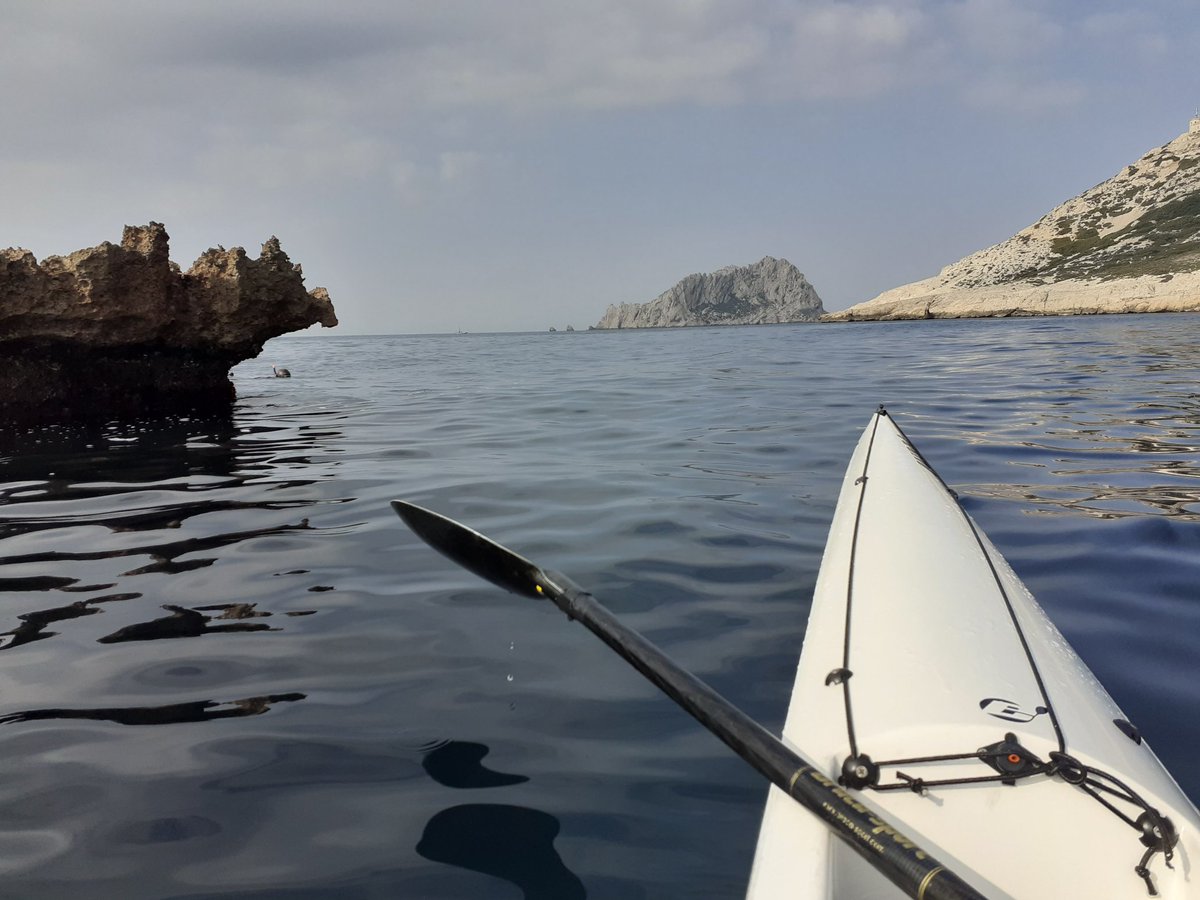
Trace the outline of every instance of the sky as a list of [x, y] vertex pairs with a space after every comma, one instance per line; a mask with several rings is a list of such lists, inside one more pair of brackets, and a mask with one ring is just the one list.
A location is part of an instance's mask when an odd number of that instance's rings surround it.
[[804, 271], [830, 311], [922, 277], [1010, 235], [1180, 133], [1200, 108], [1200, 4], [1193, 0], [684, 0], [338, 0], [4, 0], [0, 15], [0, 246], [26, 247], [39, 258], [119, 239], [124, 224], [166, 223], [174, 258], [186, 269], [208, 246], [245, 246], [253, 255], [274, 234], [312, 286], [329, 288], [345, 334], [564, 330], [596, 324], [610, 303], [649, 301], [687, 275], [775, 255]]

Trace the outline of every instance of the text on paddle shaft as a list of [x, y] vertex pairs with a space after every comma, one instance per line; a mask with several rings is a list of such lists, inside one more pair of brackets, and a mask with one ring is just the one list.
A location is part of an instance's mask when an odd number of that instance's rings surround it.
[[828, 803], [824, 804], [825, 808], [836, 816], [840, 822], [854, 832], [856, 836], [863, 840], [877, 852], [883, 852], [884, 846], [874, 838], [881, 836], [890, 837], [893, 843], [912, 853], [917, 860], [924, 860], [928, 855], [916, 847], [915, 843], [892, 827], [877, 818], [870, 809], [855, 799], [850, 793], [835, 782], [816, 770], [811, 770], [808, 775], [836, 795], [846, 806], [865, 816], [872, 827], [869, 831], [856, 823]]

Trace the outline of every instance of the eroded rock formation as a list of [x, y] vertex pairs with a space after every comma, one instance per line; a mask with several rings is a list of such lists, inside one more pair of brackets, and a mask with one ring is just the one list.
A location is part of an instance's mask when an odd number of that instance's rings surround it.
[[646, 303], [626, 303], [610, 305], [596, 329], [747, 324], [770, 324], [792, 322], [815, 321], [824, 312], [820, 299], [811, 285], [797, 268], [786, 260], [768, 257], [748, 266], [729, 266], [711, 273], [689, 275], [655, 299]]
[[214, 409], [229, 405], [235, 395], [227, 371], [240, 361], [257, 356], [268, 339], [318, 323], [329, 328], [338, 323], [326, 289], [305, 290], [300, 267], [291, 262], [273, 236], [254, 260], [241, 248], [206, 250], [186, 274], [169, 259], [168, 235], [163, 225], [154, 222], [143, 227], [126, 226], [120, 246], [109, 243], [38, 262], [27, 249], [0, 250], [0, 413], [15, 418], [52, 420], [80, 415], [119, 415], [168, 409]]

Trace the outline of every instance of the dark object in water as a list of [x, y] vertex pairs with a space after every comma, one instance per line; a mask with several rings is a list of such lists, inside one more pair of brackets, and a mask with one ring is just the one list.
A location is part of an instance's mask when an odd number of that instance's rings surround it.
[[524, 900], [583, 900], [587, 893], [581, 880], [567, 868], [552, 843], [560, 830], [559, 821], [553, 816], [540, 810], [513, 805], [467, 804], [440, 810], [429, 820], [415, 851], [426, 859], [485, 874], [513, 884], [523, 891]]

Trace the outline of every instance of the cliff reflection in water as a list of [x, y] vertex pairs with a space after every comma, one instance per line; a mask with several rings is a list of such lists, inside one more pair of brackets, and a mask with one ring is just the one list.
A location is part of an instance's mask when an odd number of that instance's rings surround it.
[[189, 723], [218, 719], [259, 715], [268, 711], [274, 704], [304, 700], [306, 695], [298, 691], [229, 701], [201, 701], [173, 704], [155, 707], [104, 708], [90, 709], [38, 709], [0, 715], [0, 724], [5, 724], [52, 719], [86, 719], [111, 722], [123, 725], [138, 726]]
[[[1096, 417], [1096, 410], [1081, 402], [1061, 413], [1047, 416], [1044, 439], [1017, 441], [1016, 445], [1028, 452], [1013, 459], [1017, 467], [1041, 477], [996, 483], [963, 485], [964, 491], [979, 496], [1018, 501], [1044, 513], [1069, 512], [1102, 518], [1117, 518], [1150, 514], [1188, 520], [1200, 520], [1200, 394], [1180, 398], [1180, 407], [1149, 403], [1139, 408], [1141, 415]], [[993, 435], [977, 437], [976, 444], [996, 444], [1001, 452], [1012, 454], [1013, 447]], [[1090, 414], [1085, 420], [1081, 413], [1085, 408]]]
[[[0, 428], [0, 629], [0, 650], [19, 652], [59, 635], [84, 646], [133, 644], [160, 640], [280, 632], [289, 617], [313, 615], [309, 585], [291, 557], [273, 574], [286, 575], [269, 598], [229, 596], [242, 582], [235, 576], [217, 581], [214, 596], [196, 575], [219, 563], [236, 565], [236, 553], [319, 531], [295, 512], [316, 504], [347, 502], [343, 497], [322, 498], [311, 457], [341, 436], [336, 430], [288, 424], [236, 426], [229, 415], [212, 419], [174, 419], [16, 431]], [[107, 689], [64, 681], [33, 681], [25, 694], [9, 692], [0, 723], [9, 726], [48, 720], [90, 720], [128, 726], [173, 725], [257, 716], [307, 697], [302, 691], [268, 689], [230, 699], [193, 699], [221, 683], [206, 677], [227, 663], [175, 667], [189, 694], [172, 700], [147, 694], [145, 703], [111, 703]], [[120, 677], [126, 666], [143, 667], [156, 656], [131, 652], [111, 660], [72, 653], [70, 663], [86, 667], [92, 680]], [[304, 608], [278, 609], [289, 593], [304, 591]]]
[[[32, 563], [111, 559], [130, 556], [149, 556], [153, 562], [121, 574], [134, 575], [156, 572], [171, 574], [211, 565], [216, 558], [178, 561], [178, 557], [191, 553], [209, 551], [235, 545], [249, 539], [311, 528], [306, 518], [297, 523], [268, 528], [183, 539], [159, 544], [146, 544], [128, 548], [87, 551], [57, 550], [0, 557], [0, 565], [15, 565]], [[174, 509], [169, 511], [173, 517], [168, 525], [133, 528], [123, 521], [101, 523], [113, 532], [155, 530], [159, 527], [177, 528], [184, 519], [212, 510]], [[75, 580], [52, 576], [40, 576], [37, 589], [68, 588]], [[246, 505], [238, 509], [269, 508], [280, 508], [276, 506]], [[18, 589], [30, 589], [29, 583], [18, 580]], [[4, 537], [2, 520], [0, 518], [0, 538]], [[20, 533], [21, 525], [13, 527], [13, 533]], [[47, 528], [61, 526], [61, 522], [56, 525], [42, 525]], [[28, 530], [41, 530], [36, 526]], [[0, 590], [4, 581], [0, 580]]]
[[[100, 644], [191, 637], [218, 633], [279, 631], [280, 624], [261, 621], [274, 613], [236, 596], [218, 604], [155, 603], [155, 586], [123, 591], [126, 579], [150, 575], [176, 575], [211, 567], [228, 554], [253, 543], [314, 531], [307, 518], [262, 522], [317, 503], [344, 503], [353, 498], [314, 499], [313, 453], [327, 453], [342, 434], [326, 426], [310, 429], [302, 420], [296, 425], [235, 425], [231, 415], [205, 419], [164, 418], [135, 422], [26, 429], [0, 428], [0, 599], [0, 629], [6, 616], [17, 621], [0, 636], [0, 649], [10, 650], [55, 636], [63, 625], [120, 608], [122, 617], [140, 617], [95, 637]], [[36, 599], [49, 591], [86, 595], [69, 603], [47, 604]], [[308, 615], [316, 610], [287, 610], [286, 616]]]
[[[1192, 522], [1200, 513], [1200, 343], [1196, 338], [1200, 317], [1189, 315], [1176, 318], [1134, 317], [1067, 320], [1044, 319], [990, 330], [984, 322], [958, 326], [901, 326], [891, 334], [911, 334], [921, 351], [897, 350], [884, 364], [900, 361], [914, 370], [883, 391], [896, 397], [896, 413], [915, 417], [906, 430], [922, 439], [927, 450], [944, 440], [947, 446], [938, 466], [964, 495], [1009, 500], [1030, 513], [1115, 518], [1147, 514]], [[975, 480], [982, 460], [1001, 461], [1005, 466]], [[969, 453], [960, 444], [973, 445]]]
[[[271, 616], [272, 613], [255, 609], [255, 604], [238, 603], [210, 605], [189, 609], [176, 606], [164, 606], [172, 615], [124, 627], [113, 633], [97, 639], [101, 643], [112, 643], [177, 638], [197, 637], [211, 633], [226, 632], [275, 631], [280, 630], [265, 623], [238, 621], [227, 622], [223, 620], [241, 620]], [[295, 611], [287, 613], [292, 616], [310, 614], [315, 611]], [[220, 612], [218, 616], [205, 615], [205, 612]], [[222, 624], [209, 624], [219, 620]]]

